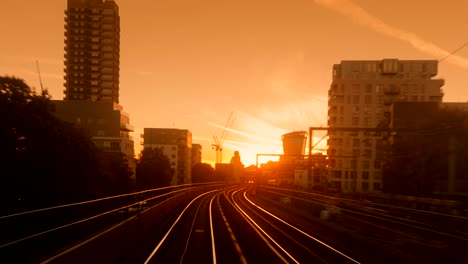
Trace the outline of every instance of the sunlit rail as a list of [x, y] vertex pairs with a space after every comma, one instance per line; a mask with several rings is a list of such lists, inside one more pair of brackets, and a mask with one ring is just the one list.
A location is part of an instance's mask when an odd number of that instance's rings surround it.
[[[443, 214], [432, 212], [400, 207], [369, 202], [360, 201], [319, 194], [275, 188], [267, 187], [269, 188], [264, 188], [264, 191], [278, 195], [285, 196], [289, 196], [295, 199], [304, 201], [331, 208], [337, 209], [341, 211], [363, 216], [364, 217], [377, 219], [402, 225], [441, 235], [447, 236], [461, 240], [468, 241], [468, 234], [464, 231], [459, 230], [446, 226], [442, 226], [440, 223], [437, 225], [433, 223], [424, 222], [395, 216], [383, 213], [376, 210], [371, 213], [363, 212], [363, 208], [358, 206], [354, 208], [346, 208], [335, 203], [344, 201], [355, 204], [364, 205], [372, 205], [391, 208], [411, 212], [422, 213], [420, 212], [426, 213], [429, 215], [437, 215], [454, 219], [466, 220], [468, 224], [468, 218], [461, 216], [456, 216]], [[307, 198], [291, 195], [291, 193], [296, 193], [308, 195], [314, 197]], [[266, 189], [275, 189], [281, 191], [285, 191], [287, 192], [270, 191]]]

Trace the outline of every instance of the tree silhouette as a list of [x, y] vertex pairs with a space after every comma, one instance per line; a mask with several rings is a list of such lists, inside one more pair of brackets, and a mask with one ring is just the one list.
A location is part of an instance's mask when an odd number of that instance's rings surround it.
[[159, 187], [169, 186], [173, 177], [174, 171], [171, 167], [169, 158], [165, 156], [161, 149], [155, 148], [145, 148], [140, 154], [137, 160], [136, 169], [136, 190], [142, 190], [151, 189]]
[[[0, 175], [0, 204], [5, 203], [0, 210], [14, 211], [93, 198], [122, 190], [110, 190], [109, 186], [112, 181], [110, 175], [118, 174], [117, 171], [122, 172], [118, 157], [113, 159], [120, 165], [103, 166], [103, 155], [95, 146], [88, 135], [84, 131], [78, 130], [73, 124], [60, 121], [50, 113], [52, 106], [47, 93], [37, 94], [22, 80], [17, 78], [0, 76], [0, 129], [0, 167], [2, 171]], [[119, 182], [121, 189], [125, 189], [124, 184]]]
[[210, 164], [204, 163], [198, 163], [192, 167], [192, 183], [197, 183], [210, 182], [215, 181], [215, 172], [213, 168]]
[[100, 182], [99, 186], [106, 186], [106, 188], [101, 188], [101, 196], [108, 196], [126, 193], [129, 193], [133, 191], [133, 182], [131, 178], [132, 172], [128, 166], [128, 161], [126, 157], [123, 153], [119, 152], [99, 152], [97, 157], [99, 162], [100, 172]]

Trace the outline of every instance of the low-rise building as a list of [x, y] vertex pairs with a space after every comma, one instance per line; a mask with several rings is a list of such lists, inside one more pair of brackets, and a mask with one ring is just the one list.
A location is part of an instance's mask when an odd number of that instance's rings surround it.
[[162, 150], [165, 155], [169, 158], [171, 166], [175, 172], [173, 179], [171, 182], [172, 185], [185, 184], [191, 183], [192, 153], [192, 134], [189, 130], [183, 129], [159, 128], [144, 128], [144, 134], [142, 135], [144, 139], [143, 144], [143, 148], [158, 148]]
[[133, 130], [133, 126], [130, 123], [129, 115], [123, 111], [123, 107], [111, 101], [62, 100], [52, 100], [53, 106], [52, 113], [61, 120], [72, 123], [76, 126], [84, 130], [90, 135], [92, 140], [99, 149], [105, 152], [119, 152], [123, 154], [127, 160], [130, 170], [135, 174], [134, 141], [130, 134]]

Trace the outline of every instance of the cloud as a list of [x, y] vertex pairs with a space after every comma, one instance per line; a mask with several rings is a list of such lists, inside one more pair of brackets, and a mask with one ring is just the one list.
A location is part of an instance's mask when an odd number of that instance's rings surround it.
[[151, 76], [155, 74], [154, 72], [148, 71], [140, 71], [136, 72], [137, 75], [144, 76]]
[[209, 124], [216, 127], [227, 130], [228, 131], [242, 136], [251, 140], [254, 140], [267, 143], [273, 143], [271, 144], [277, 143], [278, 140], [273, 139], [268, 137], [265, 137], [260, 134], [255, 134], [248, 132], [240, 131], [235, 129], [229, 128], [216, 124], [209, 122], [207, 123]]
[[[369, 13], [365, 10], [350, 0], [315, 0], [315, 3], [331, 9], [354, 20], [357, 23], [370, 28], [377, 32], [388, 36], [408, 43], [418, 50], [439, 59], [443, 58], [450, 54], [450, 52], [441, 48], [433, 43], [425, 40], [413, 33], [395, 27], [385, 23], [385, 22]], [[446, 59], [446, 61], [461, 67], [468, 68], [468, 60], [458, 55], [452, 55]]]
[[322, 96], [307, 96], [305, 99], [303, 95], [300, 99], [296, 99], [280, 105], [266, 105], [259, 111], [259, 115], [265, 120], [267, 120], [273, 124], [286, 127], [293, 127], [296, 129], [304, 129], [309, 126], [315, 126], [324, 125], [326, 121], [327, 98]]
[[[281, 137], [283, 134], [293, 131], [279, 128], [271, 123], [271, 121], [260, 116], [258, 117], [248, 113], [236, 110], [236, 121], [233, 125], [234, 128], [225, 128], [231, 133], [224, 142], [223, 149], [224, 162], [228, 158], [232, 151], [236, 150], [240, 152], [242, 162], [246, 165], [256, 164], [256, 158], [258, 153], [278, 154], [282, 154], [283, 152]], [[291, 118], [288, 107], [285, 107], [285, 113], [281, 113], [282, 117], [278, 117], [281, 119], [286, 119]], [[279, 157], [269, 156], [267, 157], [262, 157], [259, 161], [263, 163], [269, 160], [277, 160]], [[315, 143], [319, 141], [323, 135], [314, 133], [314, 141]], [[224, 126], [214, 123], [208, 122], [209, 125], [216, 127], [220, 129], [225, 129]], [[308, 107], [309, 102], [313, 104], [314, 99], [309, 98], [303, 107]], [[324, 148], [326, 144], [323, 140], [322, 143], [316, 148]], [[315, 101], [321, 102], [323, 98], [315, 98]], [[307, 126], [310, 124], [303, 120], [305, 123], [301, 126]], [[307, 127], [303, 127], [304, 131], [309, 129]], [[237, 138], [241, 137], [243, 139], [235, 139]], [[274, 111], [270, 114], [274, 115]]]

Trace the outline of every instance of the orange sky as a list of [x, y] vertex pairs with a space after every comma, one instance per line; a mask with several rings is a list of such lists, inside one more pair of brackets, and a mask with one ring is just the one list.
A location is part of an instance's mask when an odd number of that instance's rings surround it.
[[[121, 44], [120, 101], [136, 129], [135, 138], [139, 146], [139, 135], [144, 127], [169, 127], [189, 129], [193, 132], [194, 142], [203, 144], [203, 160], [215, 160], [215, 152], [210, 147], [212, 135], [221, 131], [210, 123], [224, 125], [231, 111], [235, 111], [236, 120], [232, 128], [243, 133], [230, 133], [225, 144], [224, 161], [229, 161], [233, 150], [239, 150], [243, 161], [247, 166], [255, 161], [255, 152], [281, 152], [280, 134], [296, 130], [306, 130], [310, 126], [326, 125], [327, 92], [331, 79], [331, 67], [342, 60], [395, 58], [406, 59], [441, 59], [447, 51], [453, 51], [468, 41], [466, 12], [468, 0], [396, 0], [392, 1], [360, 0], [230, 0], [115, 0], [120, 7], [121, 25]], [[35, 61], [39, 60], [44, 84], [55, 99], [63, 99], [63, 60], [65, 0], [30, 1], [2, 0], [0, 4], [0, 75], [14, 75], [24, 79], [32, 86], [39, 87]], [[468, 46], [439, 65], [439, 76], [446, 79], [444, 101], [468, 101]]]

